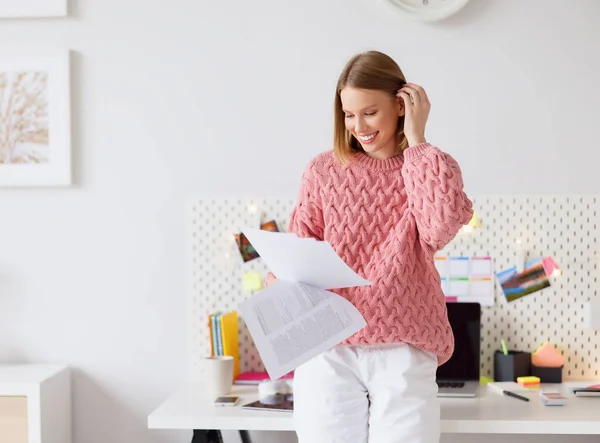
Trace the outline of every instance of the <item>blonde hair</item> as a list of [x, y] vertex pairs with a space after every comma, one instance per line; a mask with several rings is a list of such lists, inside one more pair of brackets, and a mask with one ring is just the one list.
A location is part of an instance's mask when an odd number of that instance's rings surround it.
[[[334, 102], [334, 155], [343, 164], [348, 164], [353, 155], [358, 152], [364, 152], [358, 140], [346, 129], [344, 113], [340, 94], [342, 89], [347, 86], [359, 89], [378, 90], [386, 92], [395, 97], [397, 92], [406, 82], [405, 76], [396, 62], [389, 56], [378, 51], [369, 51], [357, 54], [348, 61], [338, 80]], [[397, 137], [397, 154], [401, 153], [409, 146], [404, 133], [404, 116], [400, 116], [398, 120]]]

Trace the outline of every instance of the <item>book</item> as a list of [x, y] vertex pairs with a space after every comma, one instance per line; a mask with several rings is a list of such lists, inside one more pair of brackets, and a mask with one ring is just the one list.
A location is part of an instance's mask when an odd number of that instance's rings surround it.
[[[257, 385], [262, 382], [271, 380], [267, 372], [257, 372], [247, 371], [239, 374], [235, 380], [234, 384], [243, 385]], [[285, 380], [293, 380], [293, 371], [279, 378]]]
[[234, 379], [239, 375], [240, 371], [239, 343], [238, 332], [238, 317], [237, 312], [233, 311], [222, 315], [219, 317], [223, 355], [234, 357]]
[[216, 342], [217, 346], [217, 355], [219, 356], [223, 356], [223, 348], [222, 337], [221, 324], [220, 320], [221, 314], [217, 314], [214, 319], [215, 325]]
[[210, 356], [215, 356], [216, 354], [216, 336], [214, 331], [213, 318], [218, 312], [209, 315], [208, 318], [207, 324], [209, 332], [210, 352]]
[[578, 387], [572, 388], [572, 391], [575, 396], [580, 397], [600, 397], [600, 385], [595, 385], [597, 386], [582, 387]]
[[222, 355], [219, 353], [218, 338], [218, 334], [216, 322], [219, 314], [218, 312], [209, 316], [210, 326], [211, 343], [212, 351], [212, 356], [217, 356]]

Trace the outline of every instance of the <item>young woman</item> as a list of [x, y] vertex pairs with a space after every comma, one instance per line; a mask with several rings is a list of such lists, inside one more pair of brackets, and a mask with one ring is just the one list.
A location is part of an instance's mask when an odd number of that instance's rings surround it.
[[406, 80], [399, 66], [388, 56], [379, 52], [372, 51], [356, 55], [348, 62], [339, 78], [335, 98], [334, 150], [319, 155], [309, 164], [303, 175], [298, 201], [291, 217], [289, 230], [299, 236], [328, 241], [344, 261], [360, 275], [372, 282], [371, 286], [334, 290], [355, 304], [367, 322], [367, 326], [341, 344], [298, 367], [294, 376], [295, 424], [300, 443], [433, 443], [439, 441], [439, 409], [435, 376], [438, 365], [448, 360], [452, 353], [454, 344], [438, 273], [434, 264], [434, 253], [444, 247], [472, 217], [472, 204], [464, 192], [460, 169], [454, 158], [425, 141], [425, 128], [431, 104], [424, 89]]

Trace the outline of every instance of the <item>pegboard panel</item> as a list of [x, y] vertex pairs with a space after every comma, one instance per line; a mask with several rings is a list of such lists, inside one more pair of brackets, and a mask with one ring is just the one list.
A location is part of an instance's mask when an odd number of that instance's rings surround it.
[[[268, 271], [260, 257], [243, 263], [233, 236], [239, 232], [242, 226], [258, 227], [261, 222], [275, 220], [281, 231], [287, 231], [290, 216], [295, 203], [295, 199], [222, 199], [193, 199], [188, 202], [188, 264], [190, 268], [187, 273], [191, 280], [188, 285], [191, 291], [189, 297], [188, 346], [190, 378], [196, 381], [201, 375], [201, 359], [210, 354], [210, 346], [207, 319], [210, 314], [219, 311], [228, 311], [237, 310], [238, 304], [253, 294], [243, 290], [243, 275], [248, 272], [259, 272], [264, 279]], [[264, 367], [250, 335], [241, 317], [239, 321], [239, 334], [241, 371], [263, 371]]]
[[[511, 302], [506, 301], [497, 282], [494, 307], [482, 307], [482, 375], [493, 376], [493, 352], [500, 347], [500, 339], [505, 339], [510, 349], [532, 351], [548, 339], [567, 357], [563, 375], [567, 380], [600, 378], [600, 334], [584, 326], [584, 303], [597, 295], [598, 237], [598, 199], [594, 196], [553, 196], [486, 197], [472, 197], [480, 225], [470, 232], [462, 231], [440, 254], [451, 256], [493, 256], [495, 273], [513, 266], [517, 240], [526, 251], [526, 259], [551, 255], [562, 270], [562, 275], [551, 279], [551, 287]], [[244, 225], [256, 226], [260, 222], [275, 220], [282, 231], [286, 231], [295, 199], [276, 199], [196, 198], [189, 201], [187, 210], [188, 232], [189, 322], [189, 361], [190, 379], [201, 378], [201, 359], [210, 353], [207, 316], [216, 311], [237, 310], [238, 304], [252, 294], [243, 290], [243, 275], [247, 272], [258, 272], [264, 277], [268, 271], [260, 258], [243, 263], [232, 236]], [[264, 370], [263, 365], [242, 319], [240, 325], [240, 350], [242, 370]]]
[[509, 348], [532, 352], [546, 341], [550, 341], [567, 357], [562, 376], [566, 379], [597, 379], [600, 375], [600, 333], [585, 327], [584, 314], [584, 303], [597, 296], [598, 236], [598, 199], [594, 196], [522, 196], [517, 197], [481, 197], [473, 199], [475, 210], [482, 225], [470, 233], [461, 232], [442, 252], [451, 255], [488, 255], [493, 257], [496, 273], [513, 266], [515, 262], [515, 248], [518, 240], [525, 250], [526, 259], [552, 256], [562, 271], [562, 275], [550, 279], [550, 287], [508, 303], [496, 281], [495, 306], [482, 308], [482, 375], [493, 376], [493, 352], [500, 347], [500, 340], [504, 338]]

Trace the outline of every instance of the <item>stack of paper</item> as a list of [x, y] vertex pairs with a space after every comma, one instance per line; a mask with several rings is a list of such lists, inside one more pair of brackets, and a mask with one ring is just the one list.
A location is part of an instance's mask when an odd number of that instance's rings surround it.
[[245, 228], [243, 232], [265, 263], [278, 278], [277, 282], [243, 302], [239, 307], [268, 373], [273, 381], [324, 351], [331, 348], [363, 328], [367, 324], [359, 311], [346, 299], [325, 289], [370, 285], [370, 282], [357, 275], [335, 252], [329, 243], [312, 239], [300, 238], [293, 234]]

